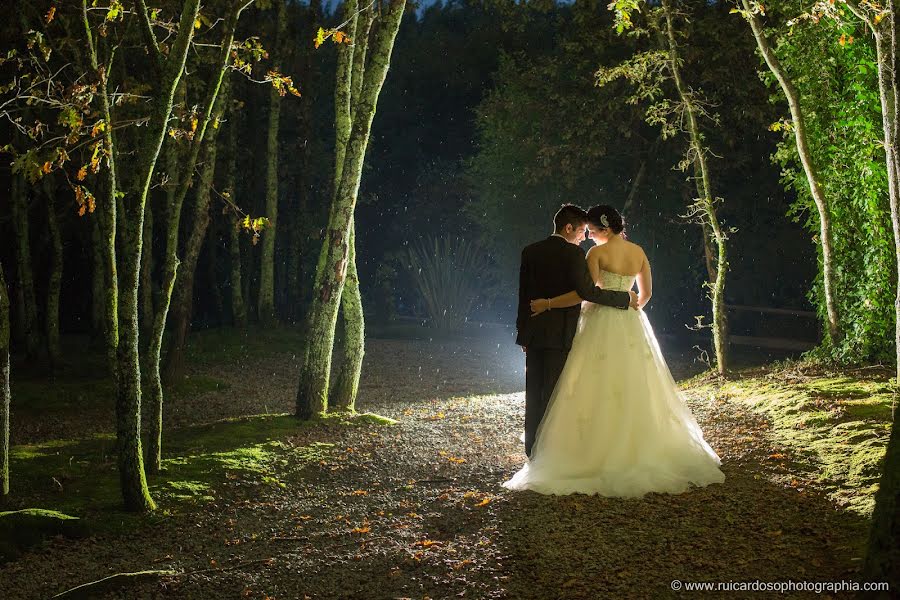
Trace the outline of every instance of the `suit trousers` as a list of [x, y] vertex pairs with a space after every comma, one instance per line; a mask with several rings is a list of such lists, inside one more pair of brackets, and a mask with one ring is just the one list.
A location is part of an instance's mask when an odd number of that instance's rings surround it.
[[538, 427], [543, 417], [552, 394], [565, 364], [569, 351], [562, 349], [550, 349], [537, 348], [526, 350], [525, 433], [525, 453], [530, 457], [536, 437]]

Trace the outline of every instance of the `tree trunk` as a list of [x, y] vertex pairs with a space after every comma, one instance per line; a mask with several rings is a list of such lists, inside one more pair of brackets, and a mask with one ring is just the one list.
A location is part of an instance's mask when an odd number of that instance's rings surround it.
[[45, 318], [46, 326], [47, 349], [52, 374], [58, 367], [61, 356], [60, 345], [59, 320], [59, 312], [62, 272], [63, 272], [63, 250], [59, 227], [55, 209], [55, 189], [51, 184], [51, 179], [45, 175], [43, 181], [47, 204], [47, 217], [52, 251], [51, 253], [50, 272], [48, 286]]
[[[116, 155], [116, 147], [113, 133], [111, 105], [108, 92], [108, 82], [109, 64], [100, 66], [88, 17], [87, 0], [82, 0], [82, 24], [85, 28], [87, 48], [91, 67], [98, 80], [98, 97], [100, 101], [100, 113], [106, 126], [102, 134], [108, 153], [108, 164], [106, 169], [102, 169], [102, 193], [97, 201], [96, 216], [97, 245], [100, 250], [100, 273], [95, 274], [94, 285], [100, 287], [100, 305], [96, 313], [103, 319], [102, 331], [106, 356], [107, 368], [117, 390], [119, 386], [118, 376], [119, 360], [118, 356], [119, 334], [119, 280], [117, 264], [117, 241], [119, 200], [117, 196], [119, 188]], [[117, 399], [117, 420], [118, 416], [118, 403]]]
[[99, 216], [95, 215], [91, 223], [91, 254], [92, 258], [91, 287], [92, 291], [91, 312], [92, 344], [103, 348], [105, 344], [104, 327], [104, 304], [103, 300], [105, 293], [104, 262], [103, 257], [104, 253], [101, 244], [101, 235], [99, 221]]
[[[190, 323], [193, 311], [193, 297], [197, 263], [210, 220], [209, 209], [217, 156], [217, 128], [208, 136], [206, 156], [202, 167], [193, 210], [192, 227], [185, 245], [184, 256], [172, 299], [171, 316], [172, 325], [166, 355], [165, 381], [172, 384], [183, 371], [183, 362], [184, 347], [190, 328]], [[228, 92], [223, 89], [216, 117], [220, 117], [224, 106], [228, 103]]]
[[[886, 160], [889, 188], [889, 200], [895, 245], [895, 258], [898, 271], [895, 307], [896, 385], [900, 385], [900, 186], [900, 145], [898, 141], [898, 130], [900, 119], [898, 115], [897, 42], [898, 17], [892, 0], [888, 0], [885, 7], [886, 14], [879, 24], [867, 16], [855, 2], [847, 2], [854, 13], [863, 18], [875, 35]], [[884, 460], [870, 532], [867, 554], [863, 568], [863, 579], [870, 581], [886, 581], [894, 591], [900, 589], [900, 411], [895, 410], [889, 443]]]
[[713, 328], [713, 343], [716, 357], [717, 369], [720, 375], [724, 375], [728, 369], [728, 356], [727, 325], [724, 294], [725, 278], [728, 266], [726, 236], [719, 222], [715, 206], [716, 200], [711, 191], [711, 181], [704, 148], [693, 99], [681, 77], [680, 64], [675, 35], [674, 18], [670, 0], [661, 0], [666, 20], [670, 67], [679, 96], [685, 108], [690, 138], [689, 157], [696, 165], [700, 172], [700, 178], [696, 181], [700, 195], [696, 202], [701, 218], [711, 232], [716, 248], [716, 279], [710, 282], [710, 294], [712, 306]]
[[9, 472], [9, 447], [11, 394], [10, 387], [10, 360], [9, 356], [10, 334], [10, 304], [2, 264], [0, 264], [0, 495], [5, 496], [9, 494], [10, 487]]
[[[139, 179], [136, 193], [128, 194], [123, 198], [125, 217], [123, 221], [122, 292], [120, 296], [120, 337], [118, 351], [117, 430], [120, 480], [126, 511], [148, 511], [156, 508], [147, 488], [141, 445], [141, 384], [138, 319], [138, 291], [144, 212], [155, 168], [166, 133], [176, 89], [183, 72], [199, 9], [200, 0], [185, 0], [180, 16], [177, 37], [162, 62], [158, 93], [146, 131], [142, 146], [138, 151]], [[159, 53], [157, 48], [150, 49]]]
[[331, 405], [336, 410], [354, 412], [364, 354], [364, 343], [365, 333], [363, 307], [361, 300], [358, 276], [356, 267], [355, 222], [351, 222], [351, 228], [349, 241], [348, 270], [343, 292], [341, 298], [341, 306], [344, 325], [344, 339], [343, 358], [334, 387], [331, 392]]
[[[162, 288], [153, 324], [147, 359], [148, 371], [146, 380], [152, 414], [148, 433], [149, 439], [147, 453], [148, 458], [147, 469], [150, 474], [158, 473], [161, 465], [161, 442], [163, 391], [160, 367], [162, 343], [179, 265], [178, 248], [181, 216], [183, 204], [192, 184], [194, 170], [203, 149], [209, 154], [209, 145], [215, 143], [214, 135], [207, 135], [209, 125], [212, 121], [216, 129], [224, 104], [220, 91], [230, 57], [230, 52], [240, 11], [235, 9], [230, 12], [226, 20], [217, 63], [217, 70], [210, 85], [203, 112], [193, 139], [189, 155], [184, 164], [183, 172], [173, 205], [167, 207], [166, 245]], [[169, 113], [173, 103], [169, 100]]]
[[[384, 13], [378, 30], [375, 35], [369, 63], [365, 69], [351, 129], [342, 164], [340, 180], [330, 212], [326, 235], [318, 260], [313, 299], [307, 322], [307, 337], [303, 361], [300, 372], [296, 408], [298, 418], [308, 419], [326, 411], [333, 346], [338, 309], [343, 290], [349, 256], [349, 233], [361, 178], [362, 166], [379, 95], [388, 71], [391, 54], [405, 5], [405, 0], [392, 0]], [[337, 89], [351, 89], [351, 81], [338, 79]], [[354, 46], [361, 44], [358, 37]]]
[[[244, 302], [242, 276], [242, 264], [240, 244], [240, 236], [241, 228], [239, 215], [235, 214], [228, 218], [230, 266], [231, 309], [233, 324], [236, 328], [245, 329], [247, 325], [247, 316]], [[237, 154], [238, 112], [232, 109], [230, 113], [231, 117], [228, 126], [229, 131], [228, 154], [228, 168], [226, 169], [225, 186], [232, 202], [236, 205], [237, 199], [236, 184]]]
[[[275, 244], [279, 229], [278, 224], [279, 178], [279, 145], [278, 141], [280, 125], [281, 101], [281, 94], [273, 87], [270, 91], [268, 125], [266, 196], [265, 215], [269, 220], [270, 224], [262, 238], [259, 291], [257, 307], [260, 324], [267, 329], [277, 324], [274, 302], [274, 291], [275, 285], [274, 276]], [[286, 48], [284, 41], [287, 18], [285, 12], [286, 0], [276, 0], [277, 7], [275, 45], [276, 56], [275, 69], [280, 70]]]
[[17, 285], [21, 291], [21, 305], [19, 313], [24, 325], [25, 343], [27, 355], [31, 358], [35, 358], [39, 356], [41, 344], [38, 321], [29, 230], [29, 218], [27, 202], [27, 185], [22, 175], [13, 175], [12, 192], [12, 219], [17, 279]]
[[142, 336], [149, 338], [152, 331], [154, 311], [153, 296], [153, 250], [154, 212], [152, 199], [149, 198], [145, 213], [144, 227], [142, 235], [144, 242], [142, 248], [140, 282], [141, 310], [141, 328]]
[[832, 342], [838, 342], [841, 336], [840, 321], [834, 295], [834, 269], [832, 232], [830, 215], [827, 201], [818, 176], [807, 141], [805, 121], [801, 106], [799, 93], [770, 46], [759, 18], [752, 10], [748, 0], [741, 0], [745, 16], [749, 22], [759, 50], [771, 72], [775, 75], [788, 102], [793, 125], [796, 146], [806, 177], [811, 195], [818, 212], [819, 217], [823, 283], [827, 316], [827, 328]]

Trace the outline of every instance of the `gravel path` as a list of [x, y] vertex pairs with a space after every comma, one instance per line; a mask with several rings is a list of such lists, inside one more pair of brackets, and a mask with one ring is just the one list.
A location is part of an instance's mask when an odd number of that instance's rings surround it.
[[[675, 496], [652, 494], [640, 499], [625, 500], [583, 496], [553, 497], [504, 491], [499, 485], [521, 465], [522, 354], [507, 342], [486, 339], [467, 342], [373, 340], [369, 343], [358, 408], [399, 419], [399, 425], [349, 427], [329, 424], [303, 430], [284, 440], [281, 459], [274, 467], [284, 487], [234, 477], [216, 492], [216, 499], [192, 512], [167, 515], [128, 538], [98, 536], [81, 540], [54, 539], [0, 568], [0, 586], [4, 598], [45, 598], [78, 584], [118, 572], [153, 568], [200, 572], [138, 583], [107, 593], [109, 598], [585, 598], [652, 598], [694, 594], [671, 592], [670, 582], [833, 581], [854, 579], [868, 524], [852, 514], [838, 510], [798, 474], [784, 471], [766, 434], [768, 424], [731, 403], [713, 398], [688, 398], [707, 439], [722, 458], [727, 482]], [[197, 413], [211, 419], [259, 412], [292, 410], [296, 356], [241, 358], [241, 363], [208, 370], [207, 374], [229, 381], [229, 388], [169, 407], [169, 424], [185, 424]], [[308, 461], [302, 449], [316, 443], [329, 445], [322, 460]], [[705, 597], [761, 597], [750, 593], [718, 592]]]

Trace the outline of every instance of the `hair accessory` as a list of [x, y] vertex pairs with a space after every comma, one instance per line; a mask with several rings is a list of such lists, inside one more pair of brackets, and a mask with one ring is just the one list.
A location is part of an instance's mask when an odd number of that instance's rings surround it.
[[604, 213], [603, 215], [600, 216], [599, 220], [602, 225], [606, 228], [610, 227], [607, 217]]

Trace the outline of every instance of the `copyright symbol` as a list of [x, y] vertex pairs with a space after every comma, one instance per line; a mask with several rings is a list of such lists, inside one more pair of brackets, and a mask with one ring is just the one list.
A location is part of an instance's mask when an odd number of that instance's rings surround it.
[[672, 580], [670, 586], [673, 591], [677, 591], [681, 590], [682, 586], [682, 582], [679, 580]]

